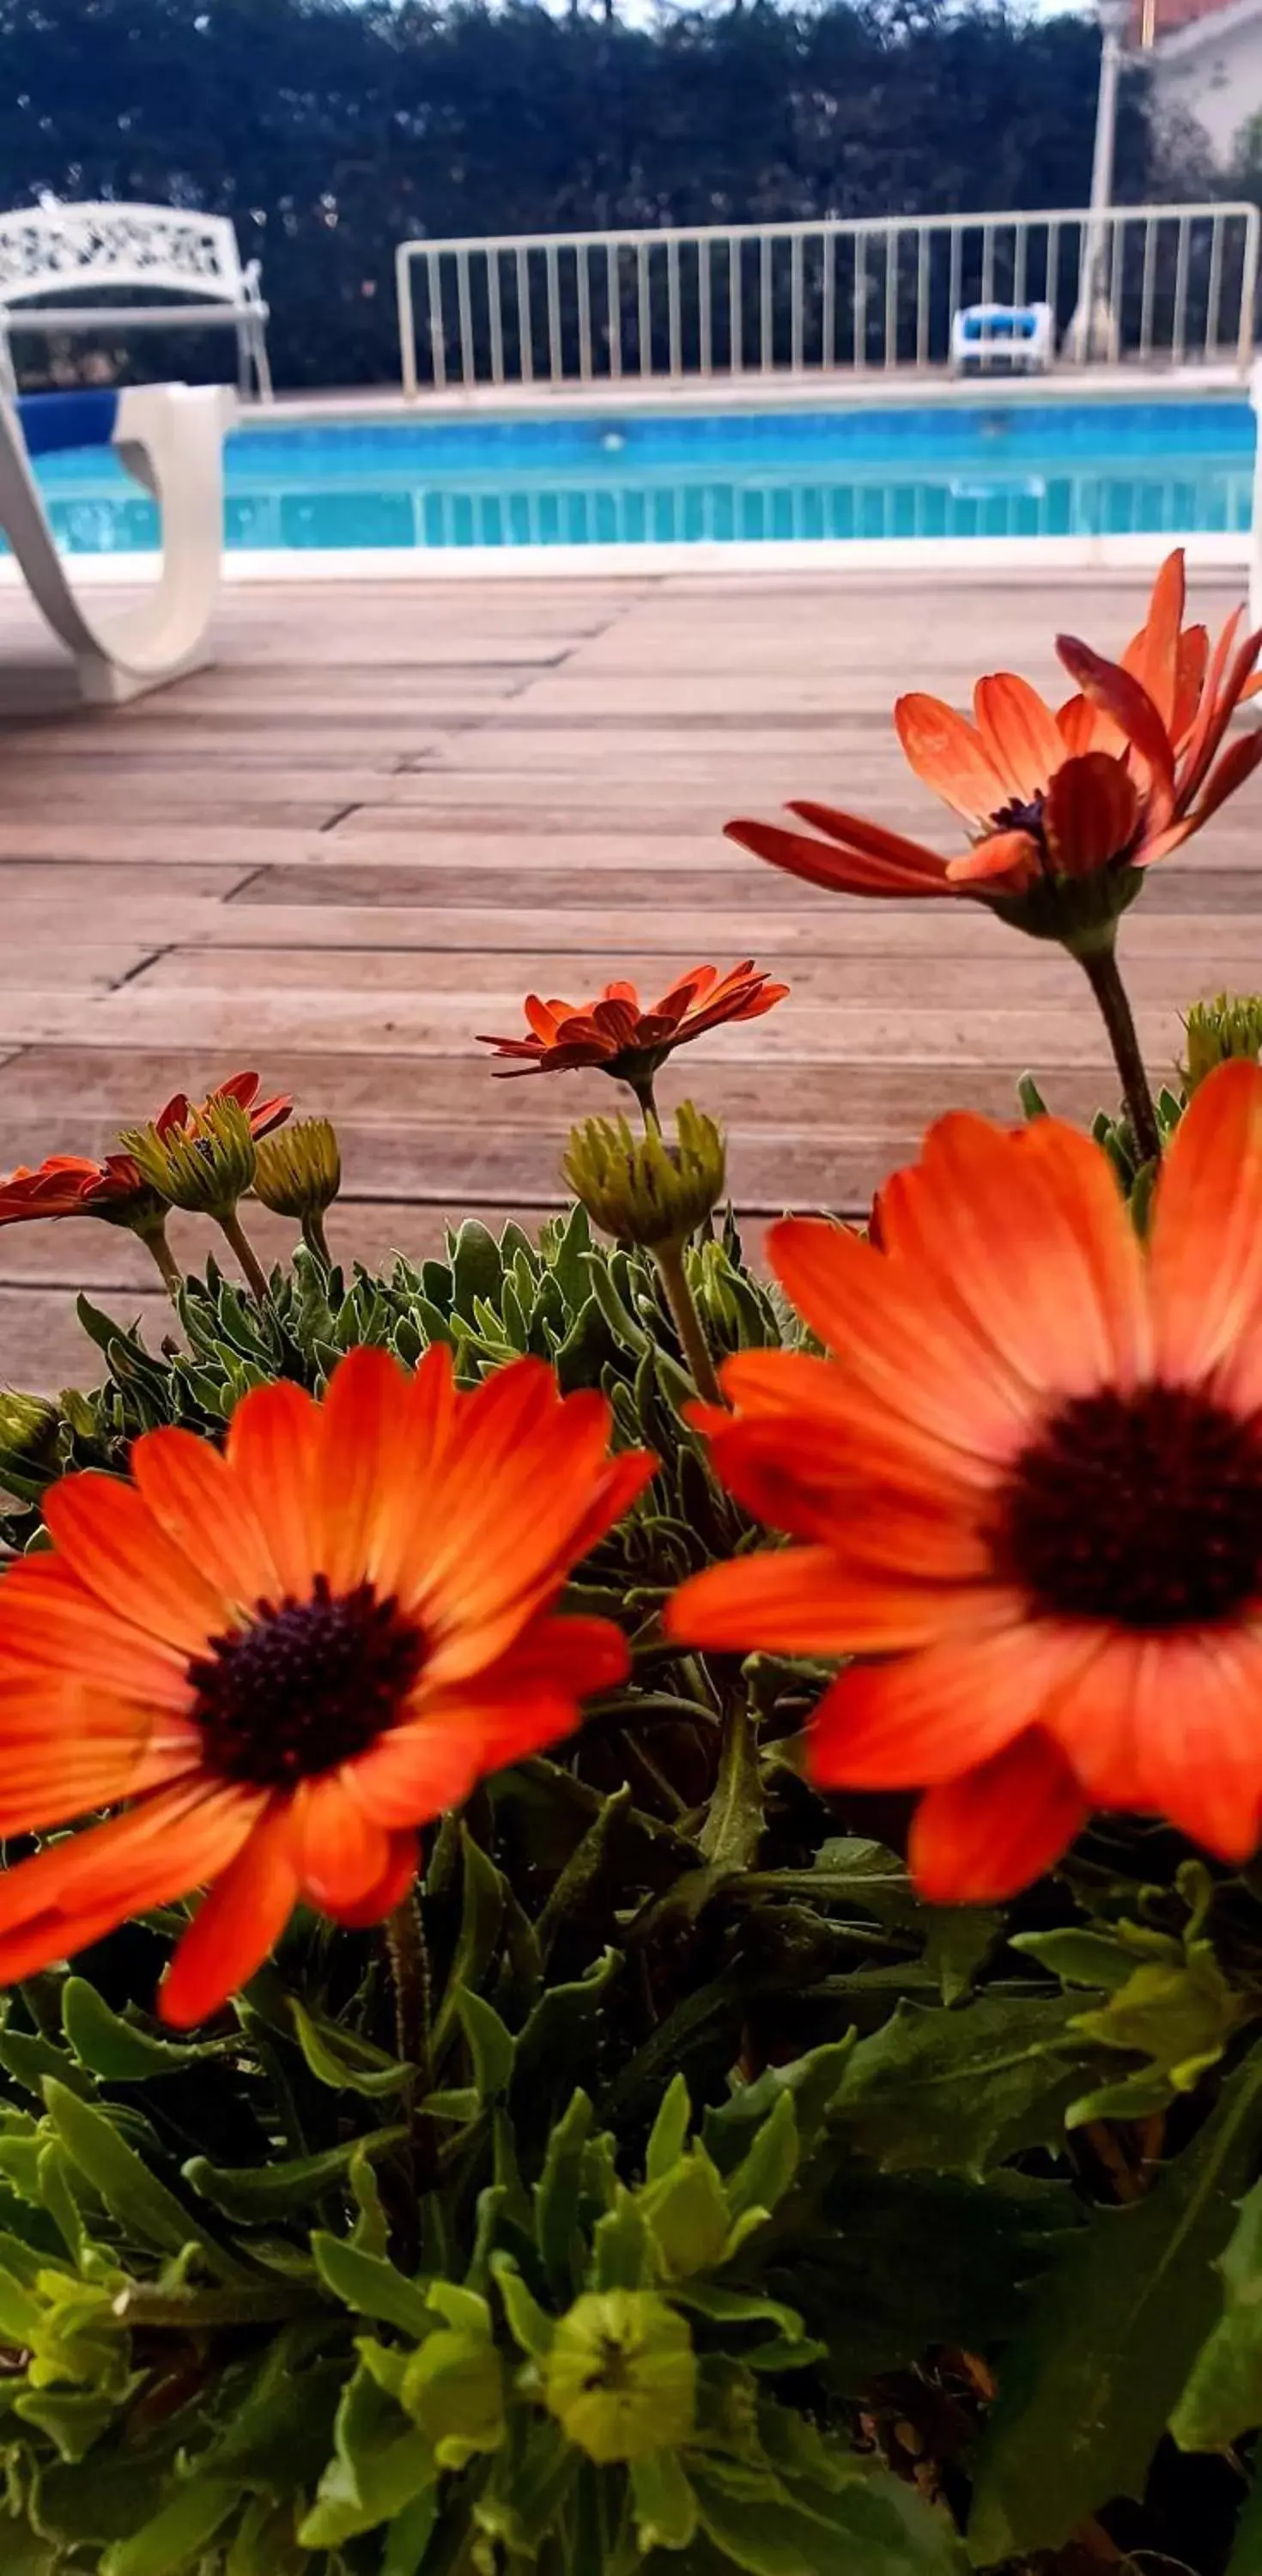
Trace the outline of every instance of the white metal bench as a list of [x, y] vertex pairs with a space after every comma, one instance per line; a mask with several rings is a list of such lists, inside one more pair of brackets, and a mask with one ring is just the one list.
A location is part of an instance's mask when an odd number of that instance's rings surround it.
[[[232, 221], [225, 217], [144, 205], [110, 204], [65, 205], [49, 202], [0, 215], [0, 391], [13, 395], [17, 389], [10, 345], [12, 332], [30, 330], [47, 335], [88, 331], [187, 328], [232, 324], [237, 337], [239, 390], [246, 395], [254, 382], [263, 401], [273, 397], [266, 343], [267, 308], [261, 293], [259, 261], [242, 264]], [[131, 304], [90, 300], [107, 290], [186, 300]]]

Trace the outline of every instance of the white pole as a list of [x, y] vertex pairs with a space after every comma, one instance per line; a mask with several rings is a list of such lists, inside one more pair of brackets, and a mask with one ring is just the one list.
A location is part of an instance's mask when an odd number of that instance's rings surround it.
[[1122, 55], [1122, 38], [1129, 19], [1129, 0], [1096, 0], [1102, 36], [1090, 203], [1091, 217], [1084, 250], [1078, 300], [1068, 335], [1072, 357], [1081, 364], [1093, 357], [1115, 355], [1115, 326], [1104, 282], [1107, 217], [1112, 203], [1119, 73]]

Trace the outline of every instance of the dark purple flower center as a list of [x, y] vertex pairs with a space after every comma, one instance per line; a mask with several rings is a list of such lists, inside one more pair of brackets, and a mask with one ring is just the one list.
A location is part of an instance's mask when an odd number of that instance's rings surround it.
[[1003, 1576], [1029, 1590], [1038, 1608], [1064, 1616], [1118, 1622], [1129, 1628], [1162, 1629], [1232, 1619], [1262, 1588], [1262, 1420], [1238, 1416], [1195, 1390], [1154, 1384], [1128, 1395], [1109, 1389], [1068, 1401], [1016, 1463], [997, 1500], [996, 1553]]
[[321, 1574], [308, 1600], [259, 1601], [250, 1625], [210, 1639], [208, 1654], [189, 1663], [188, 1677], [196, 1695], [191, 1715], [204, 1732], [207, 1763], [227, 1780], [267, 1787], [289, 1786], [361, 1755], [399, 1720], [424, 1658], [424, 1638], [416, 1622], [403, 1616], [393, 1596], [379, 1600], [370, 1581], [336, 1597]]

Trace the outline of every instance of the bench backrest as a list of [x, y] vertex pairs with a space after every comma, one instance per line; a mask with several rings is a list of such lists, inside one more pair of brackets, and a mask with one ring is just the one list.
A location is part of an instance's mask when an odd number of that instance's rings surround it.
[[161, 207], [120, 204], [44, 205], [0, 215], [0, 308], [28, 299], [98, 288], [152, 289], [180, 297], [196, 296], [236, 304], [243, 300], [244, 284], [235, 232], [230, 218]]

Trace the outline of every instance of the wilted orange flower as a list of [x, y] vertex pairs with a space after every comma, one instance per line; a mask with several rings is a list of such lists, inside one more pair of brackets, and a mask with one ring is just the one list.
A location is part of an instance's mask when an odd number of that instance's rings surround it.
[[740, 1500], [800, 1544], [721, 1565], [685, 1584], [668, 1608], [670, 1633], [699, 1646], [858, 1657], [828, 1688], [813, 1719], [811, 1771], [823, 1787], [922, 1788], [910, 1855], [918, 1883], [933, 1901], [981, 1901], [1011, 1894], [1056, 1861], [1093, 1806], [1162, 1814], [1222, 1858], [1239, 1862], [1256, 1847], [1262, 1822], [1262, 1069], [1237, 1061], [1210, 1075], [1181, 1122], [1160, 1177], [1147, 1251], [1140, 1246], [1102, 1150], [1051, 1118], [1009, 1134], [972, 1115], [950, 1115], [929, 1132], [920, 1164], [892, 1179], [881, 1197], [882, 1250], [825, 1220], [786, 1220], [771, 1235], [773, 1265], [795, 1304], [837, 1359], [752, 1350], [728, 1361], [720, 1374], [736, 1416], [707, 1416], [716, 1466]]
[[161, 1207], [130, 1155], [114, 1154], [99, 1162], [76, 1156], [51, 1156], [35, 1169], [20, 1166], [0, 1183], [0, 1224], [84, 1215], [130, 1225], [138, 1209], [157, 1210]]
[[517, 1059], [506, 1076], [592, 1066], [633, 1085], [650, 1078], [673, 1049], [724, 1023], [761, 1016], [788, 995], [788, 986], [773, 982], [749, 960], [732, 967], [722, 978], [714, 965], [699, 965], [677, 980], [660, 1000], [645, 1010], [633, 983], [611, 982], [594, 1002], [583, 1004], [527, 996], [523, 1007], [531, 1034], [525, 1037], [479, 1037], [501, 1056]]
[[1003, 909], [1045, 884], [1112, 873], [1119, 911], [1139, 882], [1124, 875], [1166, 855], [1197, 831], [1262, 761], [1262, 732], [1251, 733], [1216, 758], [1233, 711], [1245, 693], [1262, 644], [1262, 633], [1236, 640], [1243, 611], [1233, 613], [1210, 656], [1205, 628], [1184, 628], [1185, 558], [1176, 550], [1157, 575], [1147, 620], [1117, 665], [1070, 636], [1058, 638], [1057, 650], [1079, 691], [1054, 713], [1027, 681], [1005, 672], [977, 682], [973, 723], [933, 696], [917, 692], [899, 698], [894, 720], [907, 762], [967, 825], [971, 847], [949, 859], [880, 825], [812, 801], [790, 805], [819, 838], [756, 821], [738, 820], [725, 827], [730, 838], [808, 882], [853, 895], [974, 896]]
[[322, 1405], [288, 1382], [249, 1393], [233, 1414], [224, 1454], [184, 1430], [159, 1429], [134, 1443], [131, 1484], [90, 1472], [65, 1479], [44, 1500], [54, 1551], [24, 1560], [0, 1581], [0, 1836], [37, 1832], [122, 1800], [125, 1812], [0, 1874], [0, 1982], [11, 1983], [101, 1937], [122, 1920], [215, 1881], [173, 1961], [159, 2000], [164, 2019], [184, 2026], [214, 2009], [259, 1967], [300, 1897], [343, 1924], [370, 1924], [400, 1901], [418, 1866], [417, 1825], [464, 1797], [478, 1778], [572, 1731], [581, 1697], [623, 1678], [628, 1650], [608, 1621], [554, 1614], [568, 1571], [625, 1510], [653, 1468], [642, 1453], [608, 1457], [609, 1408], [595, 1392], [561, 1398], [545, 1364], [529, 1358], [507, 1366], [470, 1394], [455, 1390], [449, 1354], [433, 1347], [410, 1380], [382, 1350], [357, 1349], [338, 1366]]
[[[211, 1092], [209, 1099], [233, 1099], [248, 1117], [252, 1134], [257, 1140], [287, 1121], [292, 1111], [292, 1098], [281, 1094], [258, 1102], [260, 1078], [256, 1071], [242, 1071], [229, 1077]], [[174, 1129], [195, 1130], [199, 1119], [204, 1118], [208, 1103], [193, 1105], [185, 1093], [177, 1093], [163, 1107], [154, 1122], [159, 1137], [165, 1137]]]

